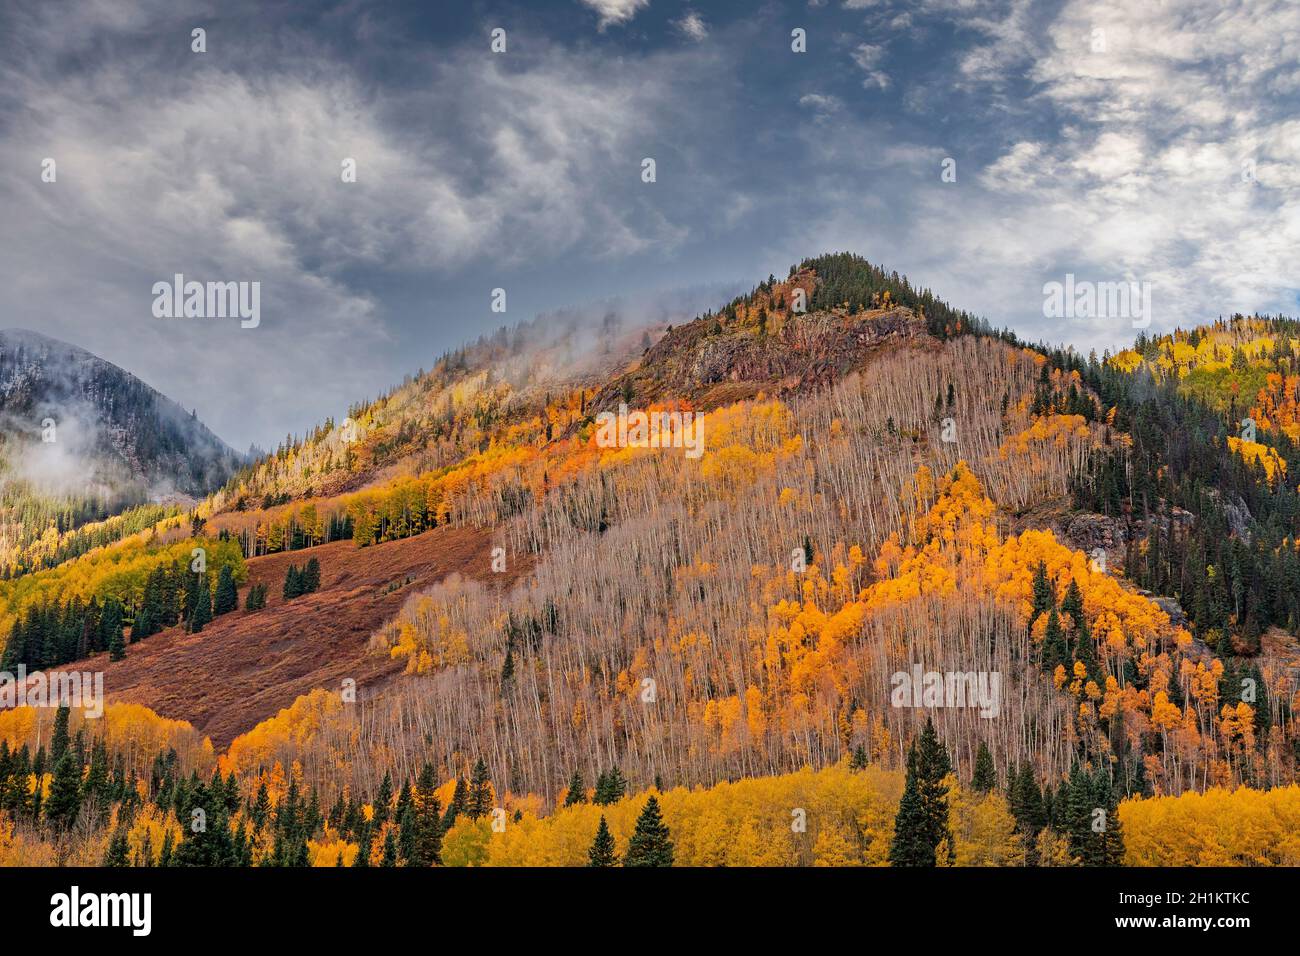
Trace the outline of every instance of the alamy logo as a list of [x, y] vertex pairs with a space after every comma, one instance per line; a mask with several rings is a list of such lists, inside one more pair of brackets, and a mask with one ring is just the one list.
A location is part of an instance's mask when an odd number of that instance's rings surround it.
[[175, 274], [172, 282], [160, 281], [153, 284], [152, 291], [154, 298], [152, 311], [155, 318], [241, 318], [241, 328], [257, 328], [260, 323], [260, 281], [197, 282], [185, 280], [183, 274]]
[[73, 885], [69, 893], [56, 893], [51, 898], [50, 924], [54, 927], [130, 927], [136, 937], [148, 936], [151, 931], [151, 893], [81, 893], [78, 886]]
[[1067, 273], [1064, 282], [1050, 281], [1043, 285], [1043, 315], [1047, 318], [1083, 319], [1112, 318], [1131, 319], [1134, 328], [1145, 328], [1151, 324], [1151, 283], [1147, 281], [1105, 282], [1077, 281], [1073, 273]]
[[898, 671], [891, 676], [891, 705], [897, 708], [961, 708], [965, 707], [978, 708], [982, 718], [996, 718], [1000, 711], [1000, 674], [996, 672], [952, 672], [924, 671], [921, 664], [913, 664], [910, 672]]
[[19, 663], [15, 673], [0, 670], [0, 709], [19, 707], [67, 707], [83, 710], [85, 718], [94, 719], [102, 717], [104, 710], [104, 676], [102, 671], [38, 671], [28, 675], [25, 665]]
[[601, 448], [643, 447], [648, 448], [683, 448], [687, 458], [697, 459], [703, 455], [703, 414], [686, 411], [630, 411], [625, 403], [620, 403], [618, 412], [601, 412], [596, 417], [597, 426], [596, 443]]

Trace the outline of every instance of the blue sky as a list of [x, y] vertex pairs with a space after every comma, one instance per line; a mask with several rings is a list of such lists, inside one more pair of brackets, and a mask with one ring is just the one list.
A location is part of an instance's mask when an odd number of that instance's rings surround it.
[[[234, 446], [274, 442], [383, 389], [478, 333], [564, 307], [654, 315], [662, 304], [699, 311], [806, 256], [848, 248], [1024, 335], [1101, 349], [1132, 340], [1130, 320], [1043, 318], [1043, 284], [1064, 278], [1150, 282], [1154, 330], [1249, 310], [1295, 312], [1300, 211], [1300, 5], [1279, 0], [1161, 2], [961, 0], [684, 3], [680, 0], [552, 0], [524, 3], [275, 3], [103, 0], [72, 5], [6, 4], [0, 15], [0, 185], [5, 255], [0, 260], [0, 326], [26, 326], [86, 347], [136, 373], [197, 413]], [[156, 320], [150, 287], [178, 272], [200, 280], [261, 281], [262, 323], [256, 330], [221, 319]], [[492, 288], [507, 290], [507, 314], [490, 311]], [[341, 182], [340, 163], [355, 158], [358, 182]], [[41, 182], [41, 161], [56, 159], [57, 182]], [[490, 51], [492, 29], [506, 30], [506, 53]], [[643, 158], [655, 158], [657, 182], [641, 182]], [[806, 31], [807, 53], [791, 51], [793, 28]], [[206, 53], [191, 51], [193, 28], [206, 30]], [[941, 181], [944, 159], [956, 161], [956, 182]]]

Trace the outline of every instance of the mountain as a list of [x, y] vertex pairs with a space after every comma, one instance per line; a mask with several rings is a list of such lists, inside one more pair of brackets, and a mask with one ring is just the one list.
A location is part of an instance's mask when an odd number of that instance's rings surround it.
[[[389, 805], [374, 830], [360, 822], [393, 793], [448, 810], [442, 860], [581, 863], [596, 821], [563, 804], [596, 782], [621, 850], [643, 797], [618, 801], [624, 791], [660, 793], [684, 863], [885, 862], [912, 744], [943, 750], [954, 775], [952, 811], [958, 863], [1110, 863], [1158, 858], [1174, 814], [1150, 805], [1233, 791], [1222, 817], [1249, 812], [1259, 790], [1300, 780], [1296, 682], [1300, 674], [1300, 500], [1295, 322], [1254, 316], [1139, 341], [1112, 357], [1025, 343], [854, 255], [810, 258], [718, 309], [671, 325], [509, 329], [448, 355], [403, 384], [237, 472], [184, 522], [168, 520], [97, 552], [0, 585], [0, 620], [8, 662], [42, 667], [95, 656], [104, 669], [112, 720], [141, 722], [183, 754], [157, 762], [141, 749], [127, 770], [163, 791], [191, 773], [233, 775], [244, 800], [264, 786], [291, 801], [313, 790], [334, 815], [309, 827], [296, 860], [381, 855], [393, 824]], [[622, 410], [700, 415], [703, 455], [689, 455], [663, 423], [610, 444], [599, 420]], [[512, 814], [503, 839], [468, 811], [464, 792]], [[1297, 860], [1262, 840], [1245, 840], [1231, 858]], [[809, 808], [807, 840], [790, 840], [790, 806]], [[48, 729], [48, 714], [11, 732], [13, 747]], [[196, 544], [209, 550], [207, 571], [190, 575], [182, 562]], [[1126, 829], [1092, 829], [1098, 807]]]
[[4, 522], [0, 545], [0, 566], [28, 564], [22, 549], [52, 526], [59, 534], [144, 503], [183, 502], [204, 496], [221, 485], [243, 460], [192, 414], [129, 373], [83, 349], [28, 330], [0, 330], [0, 501]]

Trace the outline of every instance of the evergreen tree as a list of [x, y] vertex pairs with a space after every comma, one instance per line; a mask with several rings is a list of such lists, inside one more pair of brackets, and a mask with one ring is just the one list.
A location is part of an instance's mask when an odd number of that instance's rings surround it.
[[246, 610], [253, 611], [264, 609], [266, 607], [267, 595], [267, 587], [266, 583], [261, 583], [250, 586], [246, 604]]
[[659, 805], [655, 796], [651, 794], [638, 818], [634, 832], [629, 842], [623, 865], [627, 867], [671, 867], [673, 860], [673, 845], [670, 838], [670, 831], [663, 822]]
[[57, 830], [67, 830], [75, 823], [81, 807], [81, 766], [75, 762], [72, 750], [67, 748], [60, 758], [55, 762], [54, 773], [49, 795], [44, 808], [47, 821]]
[[285, 600], [290, 600], [300, 596], [303, 592], [301, 573], [296, 565], [290, 565], [287, 571], [282, 591], [282, 595]]
[[1040, 560], [1033, 576], [1032, 589], [1033, 599], [1031, 623], [1041, 614], [1046, 612], [1055, 606], [1054, 588], [1047, 575], [1047, 570], [1045, 562]]
[[978, 747], [972, 779], [972, 790], [979, 793], [988, 793], [993, 790], [996, 785], [996, 772], [991, 754], [986, 744], [982, 740]]
[[189, 630], [193, 633], [200, 633], [205, 625], [211, 622], [213, 615], [212, 594], [206, 575], [195, 575], [195, 580], [193, 594], [193, 602], [189, 619]]
[[567, 807], [577, 804], [585, 804], [588, 800], [584, 782], [580, 772], [575, 770], [570, 780], [563, 804]]
[[493, 790], [487, 765], [480, 755], [472, 769], [466, 811], [470, 818], [476, 820], [488, 815], [493, 808]]
[[1082, 594], [1076, 581], [1071, 579], [1064, 598], [1061, 603], [1060, 608], [1061, 613], [1069, 615], [1076, 627], [1084, 622]]
[[307, 562], [302, 572], [300, 582], [302, 593], [312, 593], [318, 590], [320, 585], [320, 563], [316, 557], [312, 557]]
[[943, 780], [952, 771], [949, 757], [937, 738], [932, 721], [928, 720], [918, 741], [914, 741], [909, 751], [905, 788], [896, 818], [894, 839], [890, 851], [890, 863], [894, 866], [935, 866], [938, 847], [942, 842], [947, 841], [950, 862], [953, 851], [952, 840], [948, 819], [947, 787]]
[[124, 641], [120, 627], [111, 634], [107, 647], [109, 652], [109, 657], [110, 661], [120, 661], [124, 659], [126, 654]]
[[588, 854], [590, 867], [613, 867], [618, 865], [618, 859], [615, 850], [615, 841], [608, 827], [605, 816], [601, 815], [597, 833]]
[[1068, 664], [1069, 656], [1065, 641], [1064, 634], [1057, 610], [1053, 606], [1048, 613], [1048, 619], [1042, 649], [1042, 659], [1044, 668], [1050, 675], [1059, 664]]
[[468, 801], [468, 785], [463, 777], [458, 777], [452, 798], [444, 815], [442, 823], [442, 828], [444, 832], [450, 829], [461, 814], [466, 812]]
[[599, 805], [608, 805], [618, 802], [626, 793], [627, 783], [619, 768], [616, 766], [610, 770], [599, 774], [592, 803]]
[[121, 868], [130, 866], [130, 855], [128, 838], [124, 829], [119, 825], [110, 841], [104, 858], [102, 862], [103, 867]]
[[439, 864], [443, 831], [440, 805], [436, 795], [437, 783], [436, 775], [432, 764], [425, 764], [416, 783], [411, 797], [408, 865], [422, 867]]
[[[115, 599], [109, 598], [104, 604], [99, 626], [100, 632], [99, 644], [110, 651], [110, 660], [121, 660], [125, 654], [125, 640], [123, 632], [123, 605]], [[51, 665], [58, 662], [50, 660]]]
[[238, 607], [238, 594], [230, 565], [224, 565], [219, 574], [217, 586], [214, 594], [212, 612], [214, 617], [233, 611]]
[[374, 814], [373, 818], [377, 826], [381, 825], [388, 820], [393, 798], [393, 787], [390, 773], [386, 771], [382, 781], [373, 806]]

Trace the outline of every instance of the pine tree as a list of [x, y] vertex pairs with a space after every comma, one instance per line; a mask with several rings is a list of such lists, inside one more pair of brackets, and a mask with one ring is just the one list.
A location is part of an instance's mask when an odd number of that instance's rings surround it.
[[195, 575], [194, 592], [193, 602], [189, 619], [189, 630], [193, 633], [198, 633], [212, 620], [213, 610], [211, 589], [206, 575]]
[[68, 749], [69, 743], [69, 728], [70, 709], [67, 705], [58, 707], [56, 712], [50, 750], [50, 759], [52, 763], [56, 764]]
[[951, 863], [953, 844], [948, 819], [947, 787], [943, 780], [952, 771], [949, 757], [937, 738], [932, 721], [928, 720], [918, 741], [914, 741], [909, 751], [905, 788], [896, 819], [894, 839], [890, 851], [890, 863], [894, 866], [935, 866], [937, 849], [946, 839]]
[[135, 643], [143, 638], [151, 635], [157, 631], [153, 616], [153, 611], [149, 603], [144, 603], [137, 613], [131, 630], [130, 643]]
[[1069, 777], [1065, 811], [1065, 825], [1072, 856], [1081, 864], [1088, 865], [1095, 863], [1096, 847], [1092, 827], [1095, 804], [1092, 782], [1079, 764], [1075, 762]]
[[615, 852], [615, 841], [608, 827], [606, 819], [602, 814], [595, 838], [588, 854], [590, 867], [613, 867], [618, 865], [618, 858]]
[[869, 756], [864, 746], [860, 744], [853, 750], [850, 761], [850, 769], [856, 771], [866, 769], [869, 765]]
[[466, 812], [471, 819], [477, 820], [489, 814], [493, 807], [493, 790], [489, 775], [488, 768], [481, 755], [476, 761], [471, 773], [470, 784]]
[[993, 790], [996, 785], [996, 772], [991, 754], [986, 744], [981, 740], [977, 752], [971, 786], [974, 791], [980, 793], [988, 793]]
[[256, 610], [257, 594], [258, 585], [254, 583], [250, 584], [244, 600], [244, 610], [247, 612]]
[[627, 783], [619, 768], [615, 766], [610, 770], [599, 775], [596, 786], [593, 803], [599, 805], [608, 805], [618, 802], [626, 793]]
[[1060, 613], [1070, 615], [1076, 627], [1084, 622], [1082, 594], [1076, 581], [1071, 579], [1064, 598], [1060, 604]]
[[452, 798], [443, 817], [442, 828], [444, 832], [450, 829], [460, 815], [466, 812], [468, 801], [468, 785], [463, 777], [458, 777]]
[[105, 601], [99, 624], [100, 634], [99, 643], [110, 651], [110, 660], [121, 660], [125, 655], [125, 640], [123, 632], [123, 606], [119, 601], [111, 598]]
[[425, 764], [413, 790], [409, 812], [411, 829], [408, 839], [409, 848], [407, 862], [410, 866], [427, 867], [439, 864], [443, 831], [439, 801], [436, 795], [437, 782], [433, 764]]
[[233, 611], [238, 607], [238, 594], [230, 565], [224, 565], [221, 569], [213, 599], [213, 605], [212, 612], [214, 617]]
[[55, 764], [53, 779], [44, 809], [47, 820], [54, 829], [63, 830], [70, 828], [77, 818], [81, 807], [81, 766], [75, 762], [73, 752], [68, 748]]
[[1055, 606], [1054, 589], [1047, 575], [1046, 563], [1041, 559], [1034, 573], [1032, 586], [1033, 600], [1031, 623], [1041, 614], [1046, 612]]
[[584, 804], [588, 801], [584, 783], [580, 772], [575, 770], [570, 780], [563, 804], [566, 807], [578, 804]]
[[282, 595], [285, 600], [290, 600], [299, 596], [303, 593], [301, 575], [301, 573], [296, 565], [290, 565], [287, 571], [285, 580], [282, 591]]
[[1048, 619], [1043, 643], [1042, 656], [1044, 669], [1050, 674], [1058, 664], [1068, 663], [1069, 656], [1064, 637], [1064, 633], [1057, 610], [1054, 606], [1048, 613]]
[[109, 654], [110, 661], [120, 661], [124, 659], [126, 655], [125, 644], [120, 628], [111, 633], [107, 646]]
[[319, 589], [321, 573], [319, 560], [315, 557], [311, 557], [307, 562], [302, 572], [300, 582], [302, 593], [313, 593]]
[[123, 828], [119, 825], [110, 841], [104, 858], [101, 865], [105, 867], [121, 868], [130, 866], [130, 853], [127, 835]]
[[390, 773], [386, 771], [383, 778], [373, 806], [374, 816], [375, 825], [381, 825], [388, 820], [393, 798], [393, 787]]
[[623, 865], [627, 867], [671, 867], [673, 860], [673, 845], [670, 838], [670, 831], [663, 822], [659, 805], [655, 796], [651, 794], [638, 818], [634, 832], [629, 842]]
[[1012, 791], [1009, 800], [1011, 811], [1017, 822], [1017, 828], [1033, 840], [1047, 822], [1044, 806], [1044, 799], [1035, 779], [1031, 766], [1026, 763], [1021, 766], [1011, 782]]

